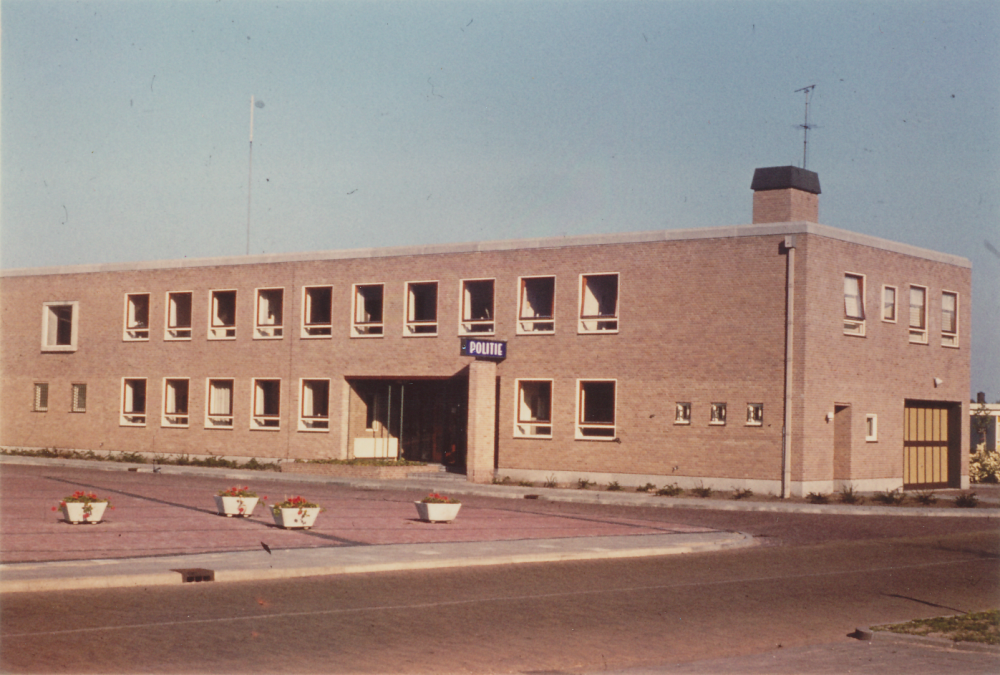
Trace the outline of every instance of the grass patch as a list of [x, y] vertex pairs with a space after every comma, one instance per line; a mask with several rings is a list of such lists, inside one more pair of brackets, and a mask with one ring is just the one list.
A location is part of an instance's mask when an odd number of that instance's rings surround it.
[[546, 488], [554, 488], [558, 487], [558, 483], [554, 474], [548, 476], [542, 485]]
[[1000, 646], [1000, 610], [991, 610], [986, 612], [971, 613], [957, 616], [915, 620], [905, 623], [873, 627], [873, 630], [924, 636], [941, 637], [957, 642], [974, 642]]
[[733, 500], [739, 500], [747, 498], [752, 497], [754, 493], [753, 493], [752, 489], [746, 488], [740, 489], [734, 489], [733, 494]]
[[683, 494], [684, 490], [675, 483], [670, 485], [665, 486], [656, 491], [657, 496], [667, 496], [672, 497], [677, 496]]
[[934, 505], [937, 501], [936, 495], [930, 491], [919, 491], [914, 493], [913, 497], [919, 504], [927, 506]]
[[846, 504], [861, 504], [865, 501], [864, 497], [856, 493], [853, 487], [845, 487], [839, 494], [839, 502]]
[[589, 479], [581, 478], [577, 480], [577, 488], [583, 490], [587, 489], [594, 484], [593, 482], [588, 480]]
[[713, 492], [713, 488], [700, 485], [691, 489], [694, 495], [700, 498], [707, 498], [711, 496]]
[[635, 491], [645, 493], [656, 492], [656, 487], [653, 483], [648, 483], [644, 485], [637, 487]]
[[829, 503], [829, 496], [825, 494], [821, 493], [809, 492], [806, 498], [810, 503], [815, 504], [825, 504]]
[[606, 487], [607, 491], [620, 491], [624, 488], [620, 485], [618, 481], [612, 481]]
[[164, 457], [156, 454], [152, 459], [137, 452], [126, 452], [99, 454], [92, 451], [82, 451], [48, 448], [39, 450], [17, 449], [3, 449], [0, 453], [7, 455], [66, 459], [137, 464], [146, 464], [151, 463], [161, 465], [206, 467], [266, 471], [280, 471], [279, 463], [272, 462], [261, 462], [254, 458], [242, 463], [236, 460], [229, 460], [215, 456], [190, 456], [185, 454], [175, 457]]
[[876, 503], [893, 506], [897, 506], [903, 504], [907, 496], [901, 492], [894, 490], [887, 490], [883, 492], [876, 492], [872, 498]]

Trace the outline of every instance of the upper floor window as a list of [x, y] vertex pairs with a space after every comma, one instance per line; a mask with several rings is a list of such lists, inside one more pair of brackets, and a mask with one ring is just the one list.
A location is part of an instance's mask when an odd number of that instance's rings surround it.
[[166, 307], [165, 340], [190, 340], [192, 336], [192, 292], [168, 292]]
[[72, 383], [71, 400], [71, 412], [85, 412], [87, 404], [87, 385], [84, 383]]
[[926, 304], [927, 294], [927, 289], [921, 286], [911, 285], [910, 290], [909, 315], [909, 341], [912, 343], [927, 344], [928, 340], [927, 325], [927, 308]]
[[33, 411], [40, 412], [46, 412], [48, 409], [48, 399], [49, 387], [48, 383], [35, 382], [34, 387]]
[[236, 339], [236, 308], [237, 290], [232, 290], [210, 291], [210, 318], [208, 336], [209, 340]]
[[352, 337], [382, 337], [384, 330], [383, 306], [384, 288], [382, 284], [354, 285], [354, 305], [352, 323]]
[[950, 347], [958, 347], [958, 294], [953, 292], [945, 291], [942, 294], [941, 304], [942, 308], [942, 345]]
[[553, 333], [555, 328], [554, 323], [555, 276], [543, 276], [541, 277], [520, 277], [519, 282], [519, 289], [517, 334], [547, 333]]
[[127, 341], [140, 341], [149, 339], [150, 294], [146, 293], [126, 294], [125, 303], [125, 322], [123, 339]]
[[616, 380], [578, 380], [576, 439], [614, 440], [617, 436], [616, 431]]
[[589, 274], [581, 275], [580, 292], [580, 307], [578, 327], [578, 333], [618, 332], [618, 313], [619, 277], [617, 273], [609, 274]]
[[283, 288], [269, 288], [267, 289], [258, 289], [256, 293], [256, 303], [254, 339], [281, 338], [283, 334]]
[[727, 404], [723, 402], [724, 403], [712, 403], [710, 409], [710, 425], [726, 425]]
[[437, 334], [437, 298], [438, 282], [408, 282], [406, 288], [406, 300], [407, 306], [404, 336], [424, 335], [431, 336]]
[[460, 334], [493, 334], [495, 330], [494, 293], [494, 279], [484, 280], [462, 280], [461, 285], [461, 309]]
[[332, 286], [308, 286], [303, 288], [303, 310], [301, 338], [309, 338], [332, 337]]
[[251, 429], [263, 429], [276, 430], [280, 429], [281, 400], [280, 391], [281, 380], [276, 379], [253, 379], [252, 421]]
[[677, 402], [675, 405], [675, 424], [688, 425], [691, 423], [691, 402]]
[[763, 422], [763, 403], [747, 403], [747, 413], [746, 426], [762, 426]]
[[552, 437], [551, 416], [552, 380], [523, 380], [517, 379], [516, 384], [517, 397], [516, 406], [516, 421], [514, 431], [514, 435], [518, 437]]
[[233, 405], [234, 383], [233, 379], [208, 379], [207, 384], [207, 406], [205, 427], [209, 429], [214, 428], [233, 428]]
[[124, 378], [121, 403], [120, 426], [146, 426], [146, 380], [142, 378]]
[[895, 323], [897, 319], [896, 299], [897, 293], [896, 287], [886, 285], [882, 287], [882, 321]]
[[329, 395], [330, 381], [325, 379], [302, 379], [301, 383], [300, 396], [301, 403], [298, 427], [300, 431], [329, 431]]
[[163, 412], [161, 426], [168, 427], [187, 427], [189, 422], [188, 406], [189, 396], [189, 381], [185, 379], [168, 379], [164, 379]]
[[79, 304], [76, 300], [71, 302], [43, 302], [42, 351], [73, 351], [77, 350], [79, 314], [78, 316]]
[[845, 307], [844, 324], [844, 334], [860, 336], [865, 336], [865, 305], [864, 301], [865, 295], [865, 275], [853, 274], [845, 274], [844, 281], [844, 301]]
[[878, 420], [876, 414], [867, 414], [865, 422], [865, 438], [866, 442], [876, 442], [878, 439]]

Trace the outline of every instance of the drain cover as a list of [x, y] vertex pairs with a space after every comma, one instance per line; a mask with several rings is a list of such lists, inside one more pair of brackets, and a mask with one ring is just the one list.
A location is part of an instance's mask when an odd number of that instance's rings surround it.
[[195, 568], [191, 569], [180, 569], [172, 570], [181, 574], [182, 578], [182, 583], [188, 583], [214, 581], [214, 570]]

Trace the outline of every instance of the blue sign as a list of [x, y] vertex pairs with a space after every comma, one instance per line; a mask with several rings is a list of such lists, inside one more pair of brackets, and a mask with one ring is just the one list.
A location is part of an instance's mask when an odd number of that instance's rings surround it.
[[506, 341], [487, 340], [471, 338], [462, 338], [460, 353], [463, 356], [473, 356], [478, 359], [495, 360], [502, 360], [506, 358], [507, 345]]

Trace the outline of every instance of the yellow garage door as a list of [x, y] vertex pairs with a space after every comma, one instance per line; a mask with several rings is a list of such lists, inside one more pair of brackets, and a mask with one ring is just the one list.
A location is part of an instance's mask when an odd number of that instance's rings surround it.
[[949, 406], [937, 406], [920, 403], [905, 406], [903, 481], [905, 489], [947, 487], [949, 483]]

